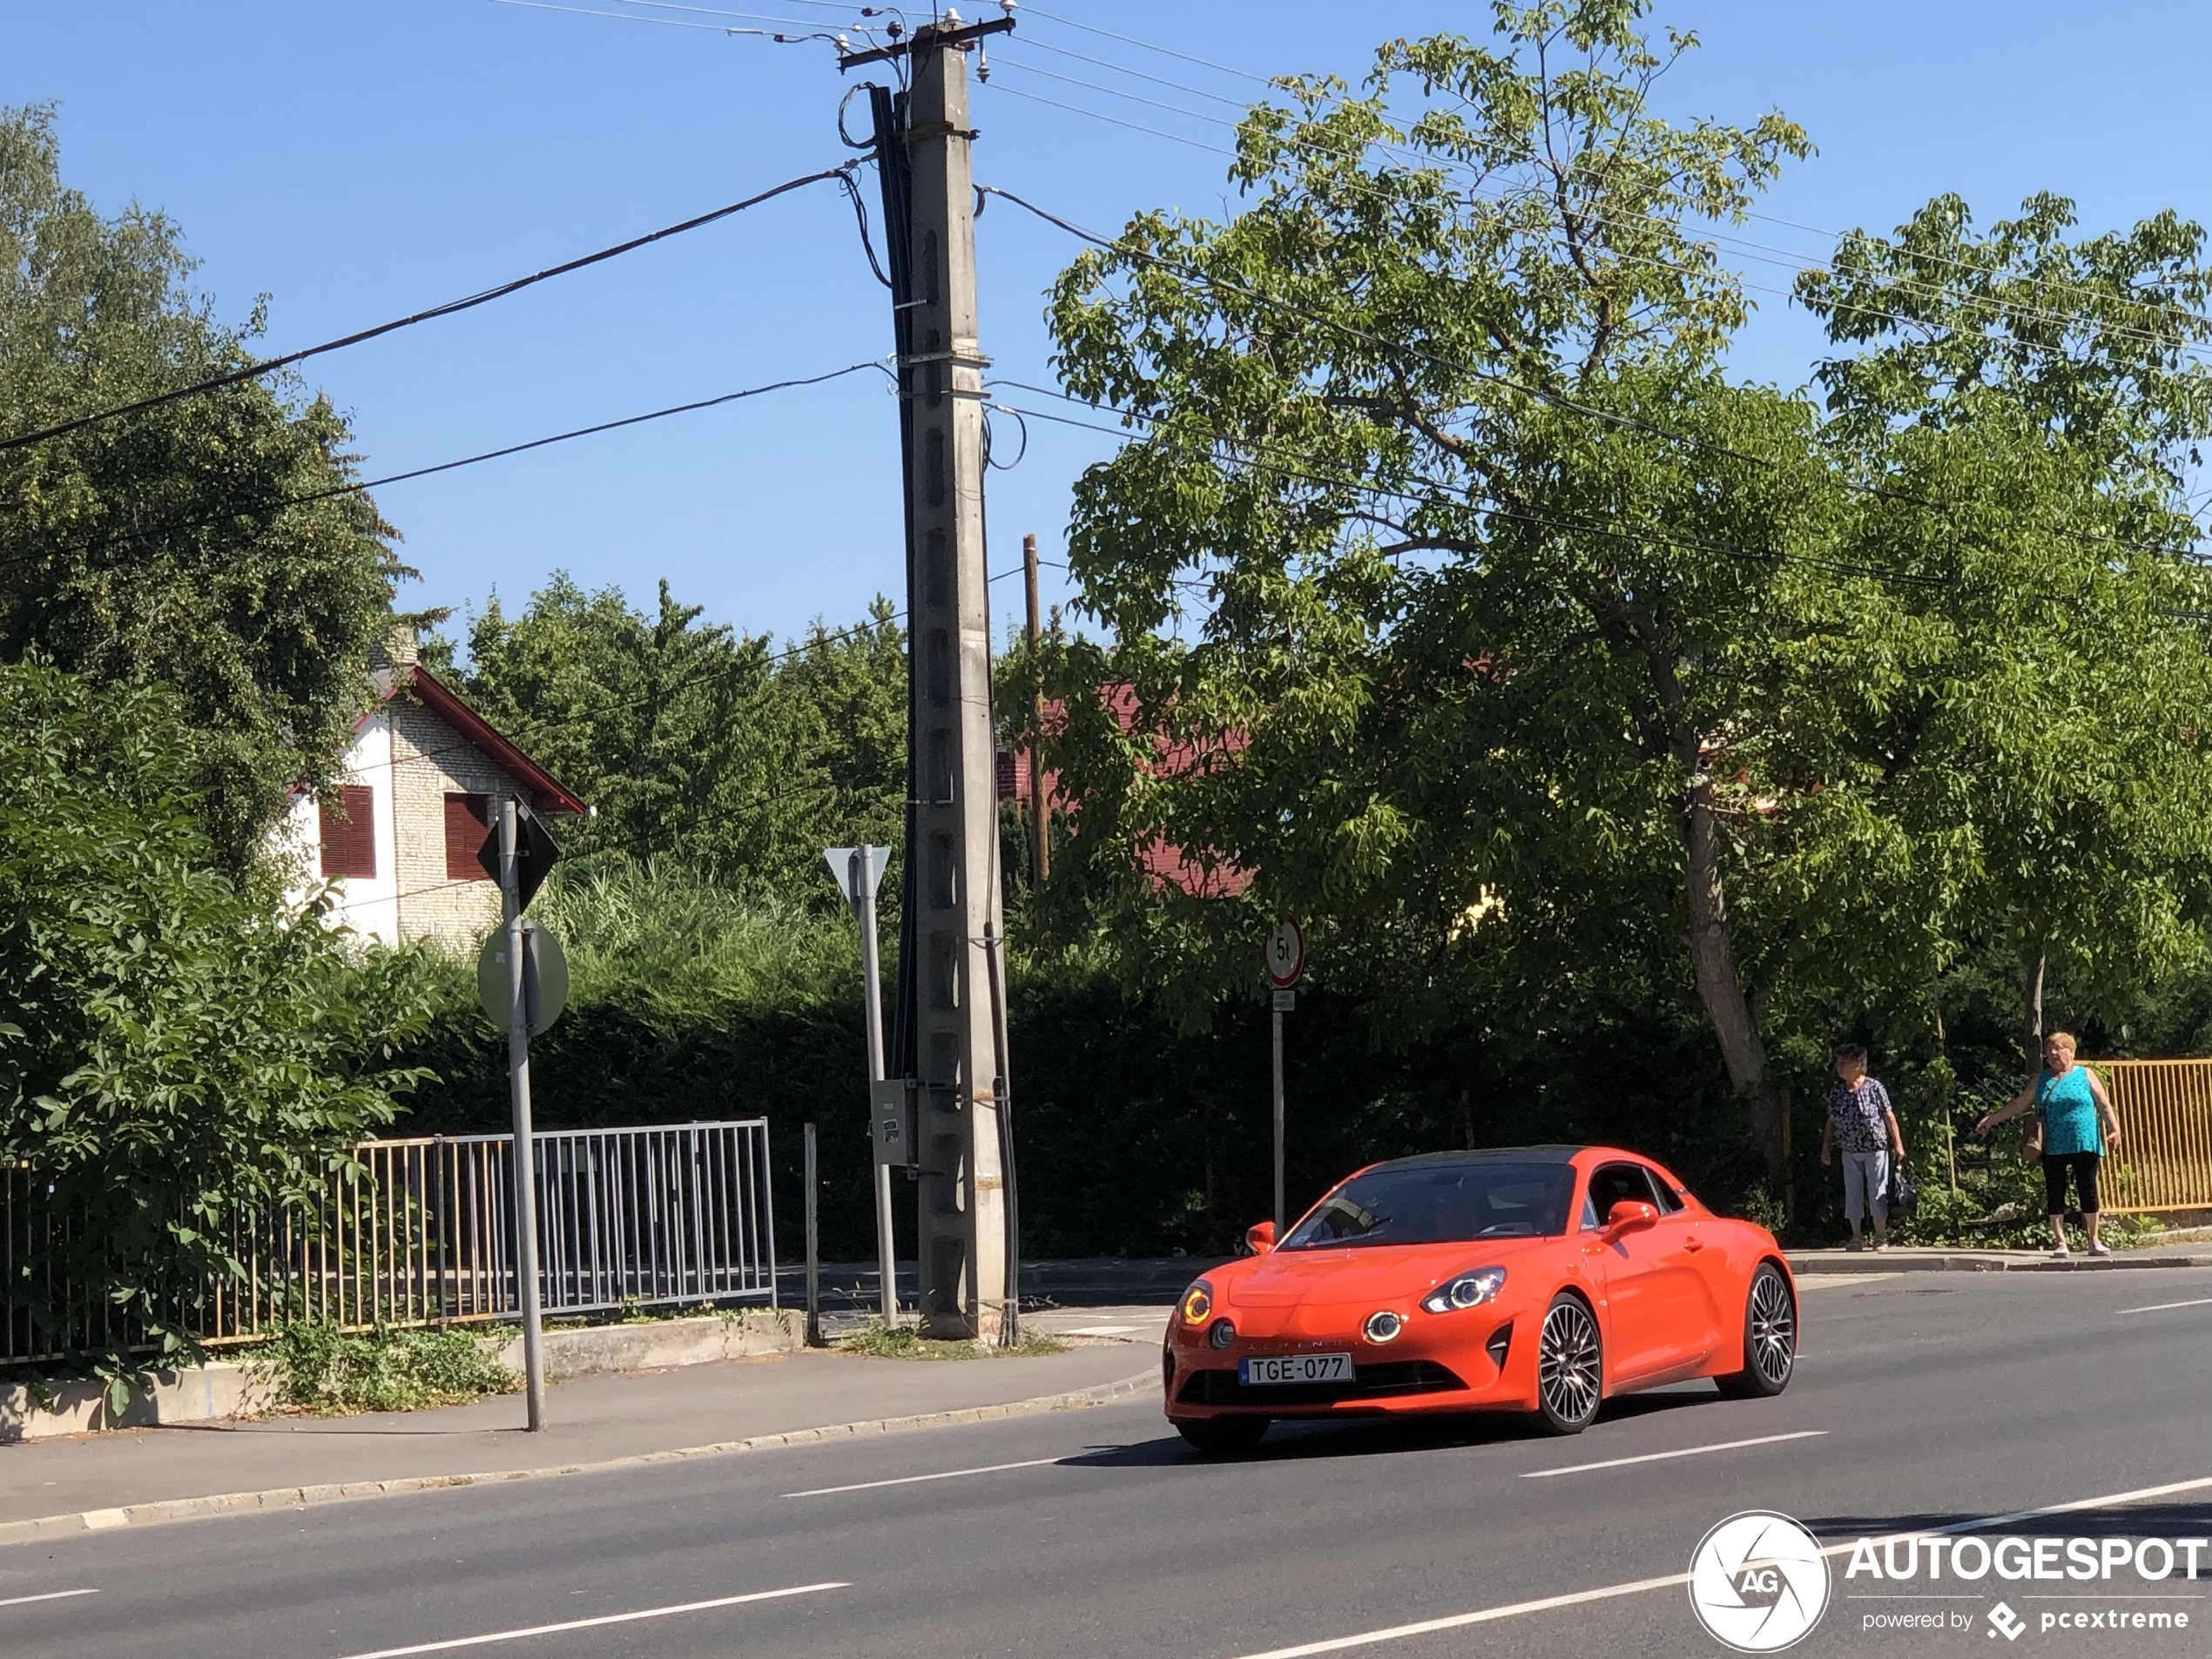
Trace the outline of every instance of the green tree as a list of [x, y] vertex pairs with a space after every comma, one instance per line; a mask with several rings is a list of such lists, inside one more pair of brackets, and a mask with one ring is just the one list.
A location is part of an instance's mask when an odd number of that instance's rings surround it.
[[1905, 638], [1912, 669], [1878, 696], [1854, 695], [1857, 752], [1918, 836], [1952, 840], [1967, 883], [1944, 948], [1946, 963], [1981, 940], [2002, 940], [2020, 965], [2027, 1064], [2039, 1065], [2044, 975], [2053, 956], [2067, 962], [2074, 992], [2108, 995], [2172, 970], [2201, 949], [2212, 826], [2212, 665], [2205, 654], [2208, 597], [2188, 491], [2212, 428], [2212, 372], [2195, 353], [2212, 334], [2202, 230], [2167, 212], [2122, 232], [2075, 238], [2073, 204], [2046, 193], [1979, 233], [1963, 200], [1939, 196], [1888, 237], [1850, 235], [1828, 271], [1806, 274], [1798, 293], [1845, 353], [1819, 366], [1830, 401], [1826, 439], [1866, 496], [1853, 556], [1916, 573], [1878, 600], [1892, 620], [1866, 632], [1862, 656], [1888, 655]]
[[[1771, 1164], [1780, 1160], [1780, 1093], [1757, 1019], [1762, 987], [1726, 900], [1758, 830], [1736, 755], [1770, 696], [1770, 659], [1831, 504], [1810, 409], [1775, 394], [1728, 386], [1712, 365], [1745, 310], [1740, 286], [1683, 221], [1737, 218], [1805, 138], [1784, 118], [1675, 127], [1650, 112], [1649, 86], [1691, 40], [1656, 51], [1637, 30], [1638, 4], [1500, 5], [1496, 51], [1447, 37], [1384, 46], [1364, 98], [1331, 83], [1290, 83], [1293, 107], [1253, 110], [1231, 172], [1252, 204], [1224, 226], [1147, 213], [1062, 275], [1051, 309], [1063, 376], [1076, 393], [1131, 411], [1145, 432], [1078, 484], [1069, 555], [1089, 609], [1113, 628], [1113, 650], [1069, 646], [1055, 671], [1070, 726], [1055, 745], [1077, 799], [1079, 855], [1143, 922], [1201, 999], [1245, 984], [1266, 911], [1300, 911], [1341, 982], [1378, 993], [1379, 1021], [1403, 1035], [1462, 1015], [1477, 988], [1614, 977], [1624, 964], [1696, 990]], [[1159, 839], [1250, 873], [1245, 904], [1162, 900], [1129, 853]], [[1130, 734], [1091, 695], [1103, 681], [1128, 685], [1141, 715]], [[1150, 761], [1157, 732], [1209, 758], [1170, 778]]]
[[[373, 503], [362, 494], [322, 495], [354, 479], [347, 426], [325, 401], [253, 381], [0, 454], [0, 659], [18, 660], [34, 648], [64, 668], [106, 684], [167, 683], [183, 700], [215, 850], [230, 868], [242, 868], [295, 784], [324, 782], [367, 696], [363, 676], [368, 646], [388, 629], [393, 585], [405, 575]], [[0, 109], [0, 433], [23, 433], [246, 364], [261, 310], [241, 329], [225, 327], [189, 285], [193, 266], [172, 221], [136, 205], [109, 219], [62, 182], [51, 108]]]
[[209, 1298], [246, 1280], [239, 1222], [311, 1204], [334, 1171], [348, 1167], [347, 1143], [392, 1121], [395, 1098], [421, 1076], [394, 1057], [428, 1021], [428, 981], [415, 957], [387, 952], [354, 956], [343, 938], [214, 871], [196, 783], [199, 764], [179, 699], [157, 688], [102, 689], [35, 662], [0, 669], [0, 1168], [30, 1170], [6, 1294], [55, 1345], [92, 1356], [150, 1342], [165, 1362], [197, 1352], [198, 1316]]
[[837, 631], [818, 624], [799, 642], [778, 650], [766, 636], [740, 636], [726, 624], [700, 624], [700, 607], [678, 604], [664, 580], [653, 615], [633, 610], [617, 588], [588, 593], [561, 573], [511, 620], [495, 600], [470, 627], [465, 691], [599, 810], [597, 818], [580, 829], [577, 850], [610, 849], [640, 859], [680, 860], [736, 887], [835, 897], [825, 874], [816, 881], [821, 846], [861, 836], [894, 841], [903, 821], [905, 685], [904, 646], [887, 604], [878, 600], [867, 624]]

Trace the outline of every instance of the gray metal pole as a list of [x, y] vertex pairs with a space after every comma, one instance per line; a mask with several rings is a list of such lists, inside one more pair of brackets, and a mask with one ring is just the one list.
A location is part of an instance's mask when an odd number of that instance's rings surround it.
[[1285, 1163], [1284, 1014], [1278, 1007], [1272, 1013], [1273, 1219], [1278, 1240], [1285, 1225]]
[[810, 1121], [804, 1125], [804, 1222], [806, 1264], [805, 1343], [811, 1347], [824, 1346], [819, 1321], [818, 1207], [817, 1125]]
[[[870, 1081], [876, 1083], [886, 1079], [880, 980], [880, 960], [875, 897], [877, 875], [873, 867], [874, 848], [864, 843], [854, 854], [857, 880], [848, 890], [858, 895], [855, 905], [860, 926], [865, 988], [865, 1014]], [[895, 1324], [898, 1317], [895, 1240], [891, 1168], [887, 1162], [875, 1160], [874, 1174], [880, 1285], [880, 1317], [887, 1326]]]
[[509, 1034], [514, 1207], [516, 1233], [516, 1260], [525, 1364], [528, 1430], [536, 1433], [543, 1427], [544, 1402], [534, 1145], [529, 1062], [529, 1011], [526, 997], [525, 946], [518, 876], [519, 825], [516, 800], [510, 795], [501, 800], [499, 833], [502, 900], [510, 993]]

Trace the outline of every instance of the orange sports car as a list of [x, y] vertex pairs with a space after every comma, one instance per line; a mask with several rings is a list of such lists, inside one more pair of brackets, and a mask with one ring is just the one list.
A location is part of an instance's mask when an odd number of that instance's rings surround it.
[[1166, 1414], [1186, 1440], [1210, 1453], [1250, 1450], [1276, 1419], [1501, 1409], [1531, 1412], [1548, 1431], [1574, 1434], [1590, 1424], [1607, 1396], [1707, 1376], [1731, 1396], [1778, 1395], [1792, 1376], [1797, 1327], [1795, 1280], [1772, 1235], [1756, 1224], [1715, 1216], [1654, 1161], [1617, 1149], [1542, 1146], [1426, 1155], [1370, 1165], [1328, 1192], [1278, 1243], [1268, 1221], [1247, 1233], [1254, 1253], [1213, 1269], [1187, 1289], [1170, 1325], [1163, 1359]]

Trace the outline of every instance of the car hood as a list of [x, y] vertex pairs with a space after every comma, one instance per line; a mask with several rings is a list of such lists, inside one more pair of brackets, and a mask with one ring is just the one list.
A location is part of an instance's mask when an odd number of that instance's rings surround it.
[[1241, 1271], [1214, 1274], [1218, 1300], [1229, 1305], [1257, 1308], [1346, 1304], [1378, 1305], [1393, 1299], [1418, 1297], [1460, 1271], [1491, 1264], [1506, 1266], [1510, 1275], [1514, 1262], [1559, 1244], [1556, 1238], [1513, 1238], [1416, 1245], [1391, 1245], [1274, 1251], [1239, 1265]]

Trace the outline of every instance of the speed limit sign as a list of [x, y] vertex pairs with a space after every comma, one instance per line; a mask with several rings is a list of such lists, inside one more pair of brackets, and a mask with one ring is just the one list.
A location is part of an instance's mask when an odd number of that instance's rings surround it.
[[1265, 965], [1271, 985], [1279, 989], [1286, 989], [1295, 985], [1302, 975], [1305, 951], [1302, 930], [1296, 919], [1285, 917], [1268, 939], [1265, 952]]

